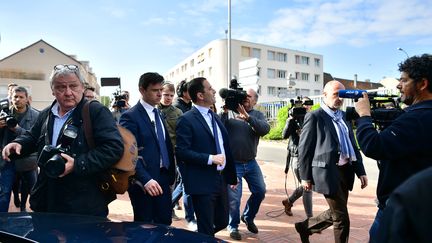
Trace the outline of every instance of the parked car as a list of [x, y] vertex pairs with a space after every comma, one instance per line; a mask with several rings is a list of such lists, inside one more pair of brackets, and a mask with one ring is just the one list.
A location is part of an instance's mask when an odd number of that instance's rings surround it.
[[137, 222], [120, 222], [112, 221], [106, 218], [81, 215], [43, 213], [31, 213], [22, 212], [18, 213], [0, 213], [0, 242], [41, 242], [45, 243], [56, 242], [132, 242], [185, 242], [189, 243], [198, 242], [225, 242], [225, 241], [202, 234], [164, 225], [160, 225]]

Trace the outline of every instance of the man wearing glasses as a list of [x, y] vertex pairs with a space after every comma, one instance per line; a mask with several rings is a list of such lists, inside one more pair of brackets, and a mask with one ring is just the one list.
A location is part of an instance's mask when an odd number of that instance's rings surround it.
[[[87, 145], [82, 122], [82, 109], [85, 102], [84, 95], [84, 85], [85, 81], [76, 65], [56, 65], [52, 73], [50, 84], [55, 100], [52, 105], [41, 112], [36, 122], [30, 131], [18, 137], [4, 148], [2, 154], [4, 159], [9, 161], [10, 157], [29, 154], [37, 150], [39, 154], [39, 161], [40, 173], [30, 199], [30, 206], [33, 211], [40, 212], [56, 212], [104, 216], [108, 216], [108, 203], [116, 197], [114, 193], [103, 191], [100, 187], [99, 175], [118, 161], [123, 153], [123, 146], [121, 137], [116, 127], [115, 122], [108, 109], [97, 102], [92, 102], [89, 108], [90, 119], [93, 125], [92, 133], [95, 147], [91, 148]], [[59, 151], [50, 155], [48, 148], [61, 147], [63, 152]], [[56, 171], [52, 168], [62, 168]]]

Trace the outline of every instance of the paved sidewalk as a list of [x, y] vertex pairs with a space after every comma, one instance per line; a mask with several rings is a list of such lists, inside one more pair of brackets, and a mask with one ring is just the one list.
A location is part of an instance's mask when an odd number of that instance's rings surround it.
[[[286, 197], [285, 192], [285, 181], [284, 166], [273, 162], [266, 162], [260, 161], [259, 163], [264, 174], [267, 187], [266, 197], [263, 202], [256, 218], [255, 222], [259, 229], [259, 234], [254, 234], [249, 232], [243, 223], [241, 223], [239, 229], [242, 236], [242, 242], [300, 242], [300, 239], [294, 227], [294, 223], [305, 219], [305, 215], [301, 198], [297, 201], [292, 209], [294, 216], [290, 217], [284, 214], [281, 202]], [[368, 231], [372, 223], [377, 209], [374, 202], [375, 198], [376, 181], [371, 180], [367, 188], [361, 190], [358, 179], [355, 181], [354, 190], [350, 193], [349, 200], [349, 210], [351, 222], [350, 238], [349, 242], [353, 243], [362, 242], [368, 242]], [[133, 221], [133, 214], [127, 193], [126, 193], [110, 204], [110, 213], [109, 218], [114, 220]], [[328, 243], [334, 242], [332, 226], [319, 234], [315, 234], [310, 237], [310, 242]], [[313, 195], [313, 205], [314, 215], [317, 215], [328, 208], [326, 201], [322, 195], [315, 193]], [[184, 210], [176, 210], [176, 214], [182, 219], [178, 221], [173, 221], [172, 226], [187, 229], [186, 222], [184, 219]], [[295, 189], [294, 179], [290, 170], [287, 179], [287, 188], [289, 194]], [[227, 241], [234, 242], [230, 237], [227, 229], [216, 234], [216, 237]], [[242, 209], [246, 200], [250, 195], [246, 182], [243, 187]], [[13, 206], [13, 198], [11, 198], [10, 212], [15, 212], [20, 210]]]
[[[255, 222], [259, 229], [259, 234], [254, 234], [249, 232], [242, 222], [239, 228], [243, 240], [238, 242], [300, 242], [300, 239], [294, 227], [294, 223], [305, 219], [305, 215], [301, 198], [297, 201], [292, 209], [294, 216], [290, 217], [284, 214], [281, 202], [285, 197], [286, 199], [284, 186], [285, 176], [283, 166], [268, 162], [259, 162], [262, 169], [267, 187], [266, 197], [263, 202], [256, 218]], [[375, 196], [376, 182], [372, 181], [367, 188], [361, 190], [360, 185], [357, 179], [354, 188], [349, 197], [349, 210], [351, 222], [350, 238], [349, 241], [354, 243], [359, 242], [368, 242], [368, 231], [373, 220], [377, 209], [374, 202]], [[133, 220], [133, 214], [127, 195], [121, 195], [117, 200], [110, 204], [110, 213], [109, 218], [117, 220]], [[333, 231], [331, 226], [320, 234], [315, 234], [310, 237], [311, 242], [327, 243], [334, 242]], [[313, 198], [313, 207], [315, 216], [328, 208], [326, 201], [322, 195], [314, 193]], [[173, 226], [187, 229], [186, 222], [184, 216], [183, 210], [176, 210], [176, 214], [182, 219], [178, 221], [173, 221]], [[295, 186], [293, 177], [290, 171], [287, 178], [287, 187], [288, 193], [292, 192]], [[227, 241], [236, 242], [230, 238], [227, 229], [216, 234], [216, 237]], [[242, 183], [245, 187], [243, 189], [242, 208], [249, 194], [246, 183]]]

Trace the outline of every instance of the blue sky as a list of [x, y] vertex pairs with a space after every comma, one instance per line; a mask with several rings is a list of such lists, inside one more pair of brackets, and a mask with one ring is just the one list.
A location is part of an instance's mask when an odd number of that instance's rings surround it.
[[[2, 1], [0, 8], [0, 59], [5, 57], [41, 39], [68, 54], [77, 54], [79, 60], [88, 60], [98, 78], [105, 77], [121, 77], [123, 89], [131, 90], [133, 100], [139, 97], [137, 89], [138, 78], [143, 72], [154, 71], [163, 74], [171, 67], [191, 54], [197, 49], [215, 39], [225, 38], [225, 31], [227, 27], [227, 1], [221, 0], [161, 0], [157, 1], [125, 0], [64, 1], [32, 0], [18, 0], [14, 1]], [[432, 0], [336, 0], [332, 1], [310, 0], [232, 0], [232, 38], [292, 49], [316, 53], [323, 55], [324, 71], [338, 77], [352, 79], [356, 73], [359, 80], [370, 79], [375, 82], [384, 77], [398, 77], [397, 65], [407, 56], [396, 48], [401, 47], [411, 56], [431, 52], [432, 46]], [[102, 95], [109, 95], [113, 90], [109, 88], [102, 88]]]

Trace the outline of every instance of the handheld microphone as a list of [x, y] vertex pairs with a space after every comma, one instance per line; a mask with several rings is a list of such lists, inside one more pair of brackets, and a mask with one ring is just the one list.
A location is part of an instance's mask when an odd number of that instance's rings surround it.
[[338, 92], [338, 96], [341, 98], [348, 98], [355, 99], [362, 98], [363, 96], [363, 92], [368, 92], [365, 90], [339, 90]]

